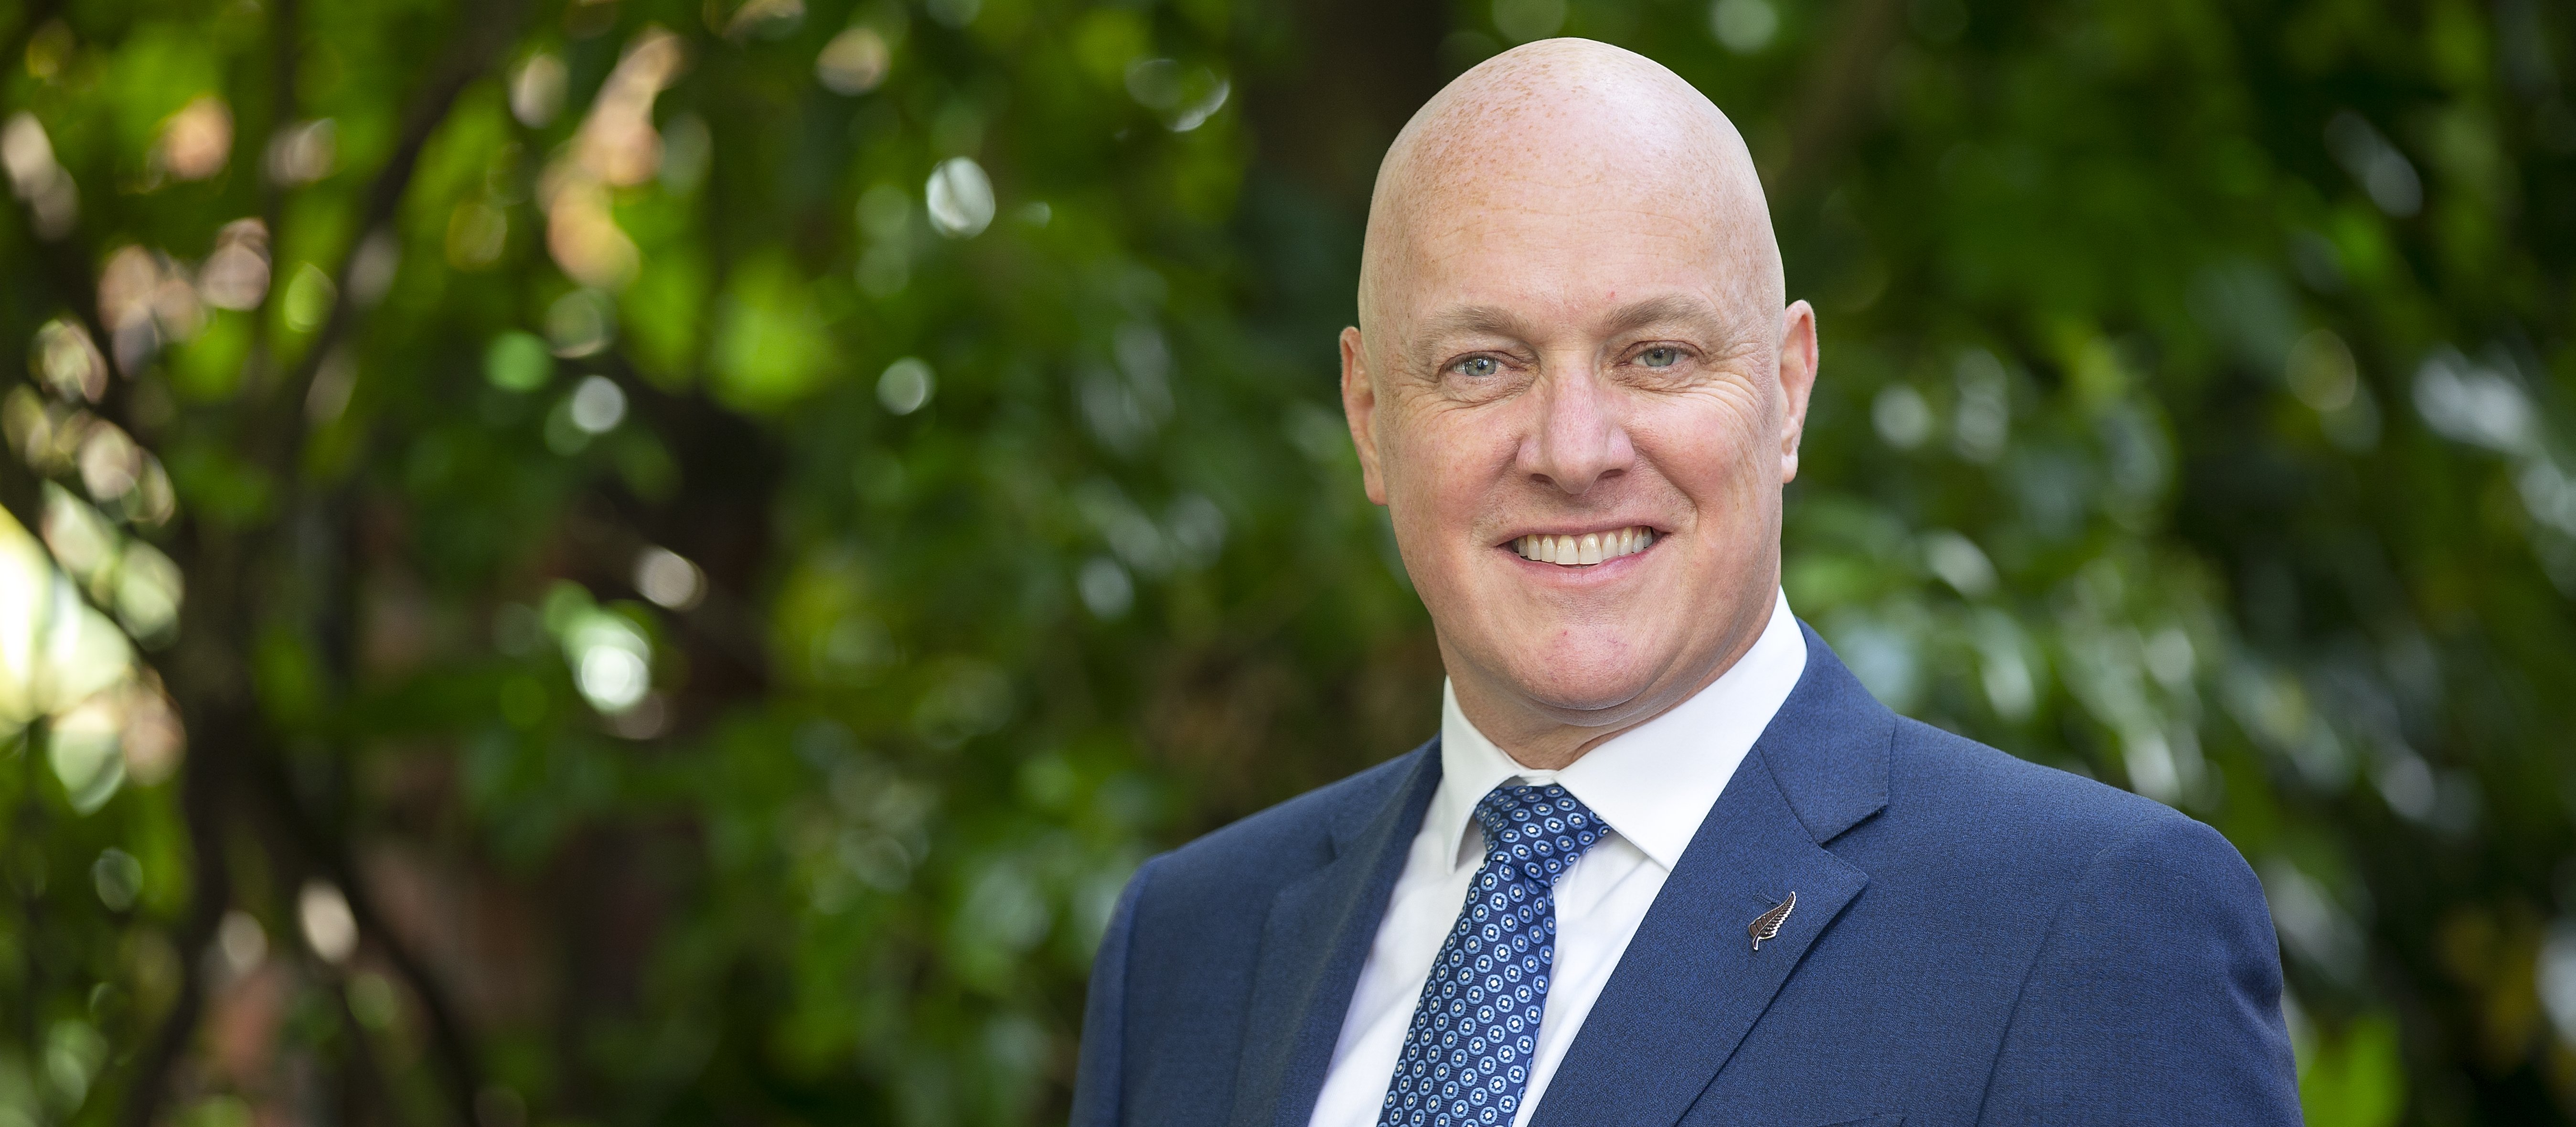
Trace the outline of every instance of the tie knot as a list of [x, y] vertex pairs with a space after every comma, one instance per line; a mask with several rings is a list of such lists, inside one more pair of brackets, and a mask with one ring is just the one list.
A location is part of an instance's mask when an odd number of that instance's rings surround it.
[[1485, 834], [1485, 854], [1513, 867], [1531, 879], [1550, 886], [1560, 874], [1608, 832], [1596, 815], [1560, 785], [1498, 785], [1480, 801], [1474, 813]]

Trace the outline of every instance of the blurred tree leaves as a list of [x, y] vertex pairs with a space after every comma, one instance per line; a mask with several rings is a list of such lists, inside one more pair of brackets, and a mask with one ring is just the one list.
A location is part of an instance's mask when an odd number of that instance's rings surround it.
[[[36, 2], [0, 11], [0, 146], [14, 203], [0, 229], [0, 321], [31, 361], [8, 391], [0, 629], [8, 888], [0, 955], [0, 1121], [1024, 1122], [1061, 1116], [1089, 950], [1125, 877], [1145, 854], [1412, 745], [1432, 729], [1438, 660], [1381, 518], [1360, 497], [1330, 378], [1376, 153], [1437, 83], [1511, 41], [1564, 32], [1622, 42], [1676, 68], [1736, 117], [1765, 171], [1794, 289], [1820, 306], [1827, 359], [1787, 533], [1790, 597], [1890, 703], [2007, 748], [2167, 800], [2227, 831], [2263, 875], [2283, 940], [2312, 1122], [2563, 1122], [2576, 1104], [2576, 909], [2566, 760], [2576, 519], [2568, 409], [2576, 135], [2568, 14], [2527, 0], [2363, 8], [2322, 0], [2144, 5], [1946, 0], [1601, 0], [1405, 8], [979, 0], [575, 0], [520, 7], [268, 0], [210, 5]], [[361, 938], [345, 960], [329, 941], [335, 891]], [[179, 607], [176, 633], [135, 625], [153, 605]]]

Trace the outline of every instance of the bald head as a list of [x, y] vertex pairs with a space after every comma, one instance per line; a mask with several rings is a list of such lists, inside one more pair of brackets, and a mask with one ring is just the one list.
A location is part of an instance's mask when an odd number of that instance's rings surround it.
[[1699, 91], [1653, 60], [1605, 43], [1568, 38], [1534, 42], [1503, 53], [1459, 76], [1419, 110], [1398, 136], [1381, 165], [1372, 197], [1359, 291], [1360, 326], [1365, 334], [1394, 309], [1390, 300], [1430, 258], [1454, 252], [1478, 224], [1535, 213], [1578, 219], [1585, 212], [1648, 212], [1658, 219], [1649, 235], [1669, 241], [1669, 252], [1689, 256], [1723, 279], [1723, 291], [1766, 320], [1783, 306], [1786, 287], [1761, 185], [1741, 136], [1724, 114]]

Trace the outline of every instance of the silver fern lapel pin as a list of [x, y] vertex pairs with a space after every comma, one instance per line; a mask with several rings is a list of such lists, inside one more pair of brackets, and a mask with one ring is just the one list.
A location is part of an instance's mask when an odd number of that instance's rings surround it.
[[1756, 918], [1746, 928], [1752, 940], [1752, 949], [1758, 951], [1762, 942], [1774, 939], [1797, 903], [1796, 893], [1792, 890], [1781, 903]]

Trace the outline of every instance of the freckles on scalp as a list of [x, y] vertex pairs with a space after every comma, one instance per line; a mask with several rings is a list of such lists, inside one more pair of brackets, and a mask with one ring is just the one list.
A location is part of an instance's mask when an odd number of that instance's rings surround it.
[[1703, 260], [1715, 291], [1766, 323], [1785, 303], [1785, 283], [1761, 185], [1743, 141], [1729, 120], [1698, 91], [1656, 62], [1615, 47], [1580, 39], [1555, 39], [1516, 47], [1466, 72], [1422, 107], [1395, 140], [1381, 166], [1372, 196], [1358, 297], [1360, 326], [1377, 359], [1389, 359], [1423, 281], [1479, 245], [1488, 234], [1535, 215], [1574, 218], [1619, 214], [1626, 229], [1686, 260]]

